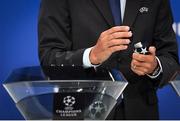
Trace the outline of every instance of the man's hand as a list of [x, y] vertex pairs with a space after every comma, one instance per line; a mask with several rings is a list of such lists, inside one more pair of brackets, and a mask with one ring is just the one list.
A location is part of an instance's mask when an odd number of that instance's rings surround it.
[[150, 54], [146, 55], [135, 53], [133, 54], [132, 58], [131, 67], [132, 71], [140, 76], [143, 76], [147, 74], [152, 74], [154, 72], [158, 65], [158, 62], [156, 58], [156, 48], [154, 47], [150, 47], [149, 50]]
[[98, 40], [96, 45], [93, 48], [90, 53], [90, 60], [92, 64], [97, 65], [95, 64], [100, 64], [107, 60], [113, 53], [119, 51], [124, 50], [128, 48], [128, 44], [130, 43], [130, 39], [128, 38], [132, 37], [132, 32], [131, 32], [129, 27], [127, 26], [116, 26], [118, 27], [114, 27], [102, 33], [101, 34]]

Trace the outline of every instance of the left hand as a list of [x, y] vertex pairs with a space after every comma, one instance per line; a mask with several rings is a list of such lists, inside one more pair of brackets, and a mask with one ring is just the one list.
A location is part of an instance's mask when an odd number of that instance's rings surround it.
[[156, 58], [156, 48], [152, 46], [149, 49], [149, 53], [151, 54], [146, 55], [135, 53], [133, 53], [131, 65], [131, 68], [133, 72], [140, 76], [143, 76], [147, 74], [152, 74], [154, 72], [158, 65], [158, 62]]

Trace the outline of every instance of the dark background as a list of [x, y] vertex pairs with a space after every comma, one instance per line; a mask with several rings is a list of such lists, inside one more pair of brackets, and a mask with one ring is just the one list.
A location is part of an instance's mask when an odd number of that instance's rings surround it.
[[[11, 72], [12, 70], [16, 68], [28, 66], [39, 65], [37, 44], [38, 46], [37, 32], [38, 12], [40, 4], [40, 0], [0, 0], [0, 119], [22, 119], [22, 117], [16, 108], [12, 100], [5, 90], [2, 86], [3, 82]], [[159, 101], [159, 105], [160, 115], [161, 119], [180, 119], [180, 97], [178, 97], [174, 91], [169, 85], [158, 91]], [[174, 17], [175, 22], [174, 27], [177, 34], [179, 45], [180, 39], [180, 15], [179, 13], [180, 9], [179, 4], [180, 6], [180, 0], [171, 0]]]

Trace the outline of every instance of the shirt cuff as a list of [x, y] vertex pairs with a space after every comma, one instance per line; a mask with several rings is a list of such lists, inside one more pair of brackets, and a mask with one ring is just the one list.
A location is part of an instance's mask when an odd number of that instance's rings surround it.
[[152, 75], [147, 74], [147, 76], [151, 78], [152, 79], [154, 79], [158, 77], [163, 71], [161, 62], [157, 56], [156, 58], [158, 62], [158, 66], [159, 66], [154, 72]]
[[92, 47], [90, 48], [89, 48], [84, 51], [83, 58], [83, 67], [85, 68], [89, 68], [94, 67], [95, 68], [99, 66], [100, 65], [93, 65], [90, 61], [90, 53], [93, 47]]

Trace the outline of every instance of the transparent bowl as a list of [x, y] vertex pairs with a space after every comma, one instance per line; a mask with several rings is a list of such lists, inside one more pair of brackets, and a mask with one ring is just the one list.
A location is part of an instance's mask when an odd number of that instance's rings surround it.
[[[118, 101], [120, 96], [128, 83], [120, 73], [121, 77], [119, 81], [106, 80], [97, 80], [88, 78], [88, 80], [82, 80], [78, 77], [77, 79], [72, 80], [47, 80], [40, 69], [36, 67], [30, 68], [26, 68], [15, 70], [9, 77], [3, 85], [15, 103], [17, 107], [23, 116], [27, 120], [61, 120], [65, 119], [74, 120], [72, 119], [81, 120], [102, 120], [106, 119], [109, 114]], [[63, 73], [60, 74], [64, 77], [64, 73], [67, 74], [65, 79], [68, 79], [67, 76], [70, 76], [69, 73], [75, 73], [73, 72], [69, 72], [69, 68], [67, 72], [61, 70]], [[109, 73], [111, 78], [113, 78], [111, 74], [108, 71], [105, 75]], [[104, 79], [99, 77], [98, 77], [100, 79]]]

